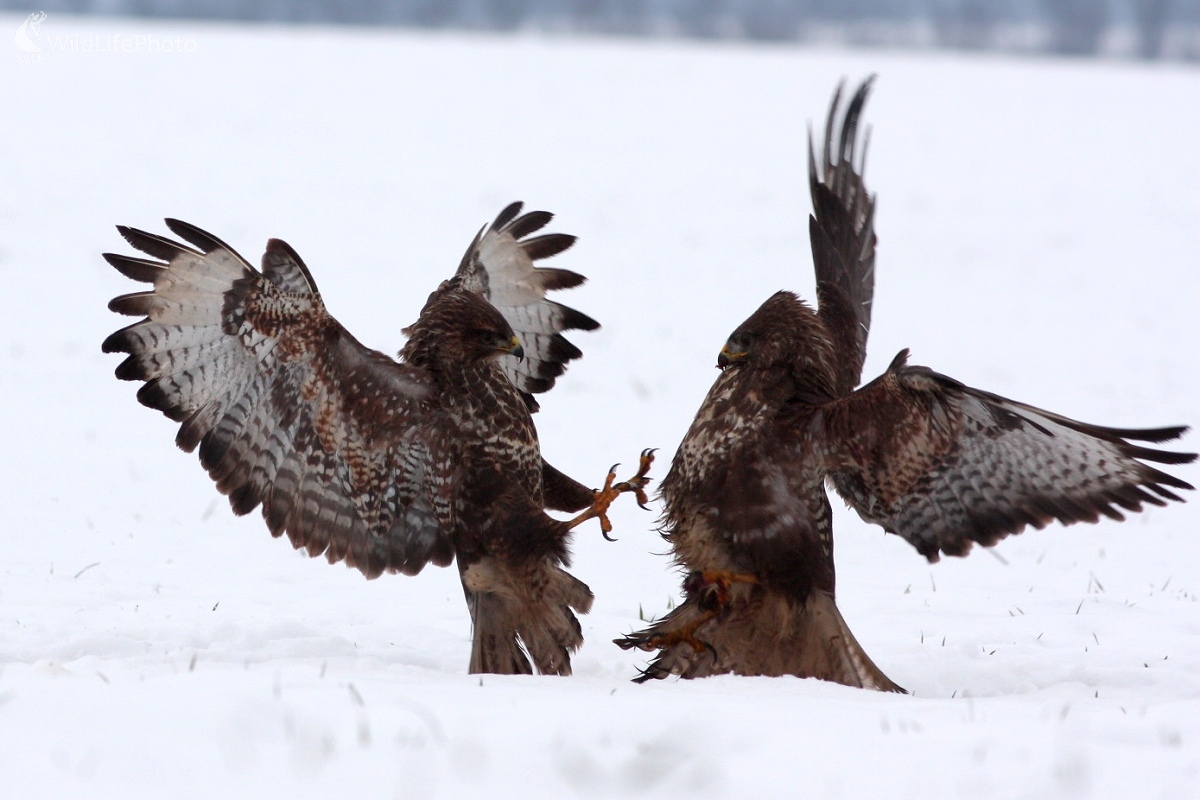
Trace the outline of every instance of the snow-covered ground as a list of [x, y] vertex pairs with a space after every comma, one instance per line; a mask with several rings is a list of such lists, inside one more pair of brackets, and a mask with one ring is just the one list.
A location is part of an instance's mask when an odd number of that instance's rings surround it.
[[[1190, 798], [1200, 796], [1200, 499], [1112, 523], [1027, 533], [965, 559], [929, 566], [905, 543], [842, 512], [836, 521], [840, 607], [866, 650], [911, 696], [882, 695], [809, 680], [733, 678], [631, 685], [644, 654], [620, 652], [609, 640], [666, 609], [678, 588], [650, 514], [621, 503], [614, 544], [589, 527], [577, 535], [574, 571], [598, 596], [571, 679], [467, 676], [468, 618], [453, 569], [370, 581], [271, 539], [257, 515], [235, 520], [199, 466], [172, 446], [175, 425], [138, 405], [98, 343], [122, 323], [104, 304], [133, 287], [98, 256], [128, 249], [111, 226], [120, 223], [165, 232], [160, 218], [174, 215], [213, 231], [254, 259], [269, 236], [286, 238], [307, 260], [332, 312], [367, 344], [392, 352], [433, 285], [450, 274], [477, 227], [513, 198], [557, 212], [555, 228], [581, 237], [557, 262], [592, 279], [561, 299], [602, 321], [602, 331], [573, 337], [587, 353], [544, 401], [538, 425], [548, 459], [589, 484], [648, 445], [663, 447], [659, 476], [713, 378], [716, 353], [729, 331], [776, 288], [812, 294], [803, 136], [809, 120], [820, 126], [835, 81], [877, 72], [868, 181], [879, 197], [878, 281], [868, 374], [878, 373], [898, 350], [968, 383], [1086, 420], [1128, 427], [1200, 422], [1200, 72], [1175, 66], [641, 42], [472, 37], [79, 20], [51, 15], [40, 27], [41, 56], [12, 47], [1, 72], [0, 183], [2, 550], [0, 557], [0, 797], [595, 797]], [[0, 31], [17, 31], [24, 18], [4, 16]], [[1196, 484], [1200, 468], [1171, 470]]]

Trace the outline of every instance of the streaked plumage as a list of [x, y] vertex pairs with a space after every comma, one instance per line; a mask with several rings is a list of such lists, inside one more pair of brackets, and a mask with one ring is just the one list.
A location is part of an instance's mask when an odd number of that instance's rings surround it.
[[664, 534], [686, 575], [684, 603], [645, 630], [617, 640], [619, 646], [658, 652], [639, 680], [676, 675], [691, 678], [723, 673], [815, 677], [867, 688], [902, 692], [865, 654], [836, 608], [830, 508], [825, 488], [827, 481], [863, 518], [905, 538], [933, 562], [942, 554], [965, 555], [973, 543], [990, 545], [1029, 526], [1123, 518], [1121, 513], [1180, 499], [1173, 490], [1192, 486], [1145, 463], [1183, 464], [1197, 456], [1140, 446], [1176, 438], [1186, 429], [1123, 430], [1085, 424], [971, 388], [897, 356], [884, 375], [857, 391], [870, 323], [874, 260], [873, 201], [862, 180], [865, 146], [856, 142], [859, 117], [871, 85], [868, 79], [849, 102], [834, 151], [832, 133], [841, 93], [836, 93], [827, 120], [824, 153], [819, 172], [810, 146], [810, 179], [814, 208], [810, 229], [819, 303], [817, 312], [789, 292], [777, 292], [732, 333], [720, 356], [722, 371], [689, 429], [660, 488], [665, 505]]
[[597, 328], [593, 319], [545, 299], [546, 291], [578, 285], [583, 277], [564, 270], [534, 268], [533, 261], [564, 251], [575, 239], [560, 233], [528, 238], [552, 219], [546, 211], [520, 215], [521, 203], [513, 203], [474, 239], [456, 274], [431, 294], [398, 361], [362, 345], [328, 313], [309, 271], [295, 252], [281, 240], [269, 240], [260, 273], [225, 243], [187, 223], [167, 219], [167, 226], [187, 244], [121, 226], [121, 235], [152, 259], [107, 254], [105, 258], [128, 278], [153, 284], [153, 290], [115, 298], [112, 311], [146, 318], [107, 337], [102, 350], [130, 354], [116, 370], [119, 379], [144, 381], [137, 399], [181, 424], [176, 441], [187, 452], [198, 448], [200, 461], [239, 515], [261, 506], [269, 530], [312, 555], [347, 563], [371, 579], [387, 571], [416, 575], [428, 562], [444, 567], [457, 557], [475, 628], [470, 668], [474, 672], [529, 673], [532, 663], [542, 673], [570, 674], [569, 654], [583, 641], [575, 614], [588, 612], [593, 596], [586, 586], [566, 572], [569, 524], [550, 518], [544, 508], [575, 512], [592, 504], [593, 492], [543, 462], [531, 416], [532, 393], [545, 391], [580, 352], [561, 335], [564, 330]]

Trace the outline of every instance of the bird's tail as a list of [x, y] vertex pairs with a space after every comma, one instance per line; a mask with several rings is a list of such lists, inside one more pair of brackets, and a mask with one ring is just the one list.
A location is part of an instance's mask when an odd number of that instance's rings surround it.
[[715, 613], [702, 609], [698, 597], [690, 598], [645, 630], [614, 641], [624, 649], [660, 650], [637, 681], [665, 678], [670, 675], [692, 678], [728, 673], [770, 676], [790, 675], [822, 679], [856, 687], [903, 693], [903, 689], [887, 677], [872, 661], [857, 642], [828, 592], [814, 590], [803, 604], [756, 587]]
[[493, 558], [484, 558], [462, 570], [462, 580], [473, 622], [473, 637], [469, 673], [532, 674], [531, 664], [540, 674], [571, 675], [570, 656], [583, 642], [580, 624], [574, 612], [585, 614], [591, 609], [593, 594], [587, 586], [554, 563], [544, 562], [527, 569], [515, 570]]

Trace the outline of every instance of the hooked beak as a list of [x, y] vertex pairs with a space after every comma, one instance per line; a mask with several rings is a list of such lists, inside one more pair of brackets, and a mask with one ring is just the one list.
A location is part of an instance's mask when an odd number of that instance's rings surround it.
[[515, 356], [519, 361], [524, 359], [525, 352], [518, 338], [514, 335], [509, 342], [507, 347], [503, 348], [503, 352]]
[[717, 367], [723, 370], [742, 358], [746, 355], [746, 351], [733, 349], [727, 342], [720, 352], [717, 363]]

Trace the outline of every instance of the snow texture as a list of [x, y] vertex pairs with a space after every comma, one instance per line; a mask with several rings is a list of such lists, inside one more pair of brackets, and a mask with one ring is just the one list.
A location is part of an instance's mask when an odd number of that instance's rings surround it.
[[[897, 351], [970, 384], [1094, 423], [1130, 427], [1200, 422], [1200, 73], [1183, 67], [836, 50], [81, 20], [51, 15], [41, 26], [43, 54], [13, 49], [1, 74], [0, 221], [3, 538], [0, 584], [0, 795], [13, 798], [416, 797], [1197, 798], [1200, 786], [1200, 502], [1152, 509], [1121, 524], [1054, 526], [931, 567], [907, 545], [839, 508], [835, 525], [841, 610], [867, 651], [911, 696], [884, 695], [811, 680], [724, 678], [630, 684], [646, 655], [619, 651], [610, 640], [668, 608], [679, 587], [651, 514], [620, 503], [611, 544], [592, 525], [577, 532], [573, 572], [597, 593], [572, 678], [467, 676], [468, 618], [454, 569], [365, 582], [357, 572], [306, 558], [269, 536], [260, 517], [234, 518], [195, 460], [172, 447], [175, 425], [139, 405], [98, 343], [124, 321], [104, 305], [134, 286], [101, 260], [101, 251], [128, 252], [114, 224], [165, 232], [160, 218], [175, 216], [209, 229], [255, 261], [268, 237], [283, 237], [305, 257], [332, 312], [367, 345], [394, 352], [430, 290], [451, 273], [478, 227], [514, 198], [558, 214], [552, 228], [581, 238], [552, 264], [589, 275], [590, 283], [559, 298], [601, 321], [602, 330], [570, 337], [586, 352], [542, 403], [537, 420], [545, 454], [564, 471], [596, 485], [612, 461], [631, 467], [642, 447], [661, 446], [660, 476], [714, 376], [715, 355], [730, 330], [777, 288], [813, 295], [806, 227], [805, 128], [822, 121], [835, 82], [877, 72], [867, 179], [878, 196], [878, 277], [867, 376], [878, 374]], [[4, 16], [0, 30], [17, 31], [23, 17]], [[1200, 483], [1196, 465], [1170, 471]]]

